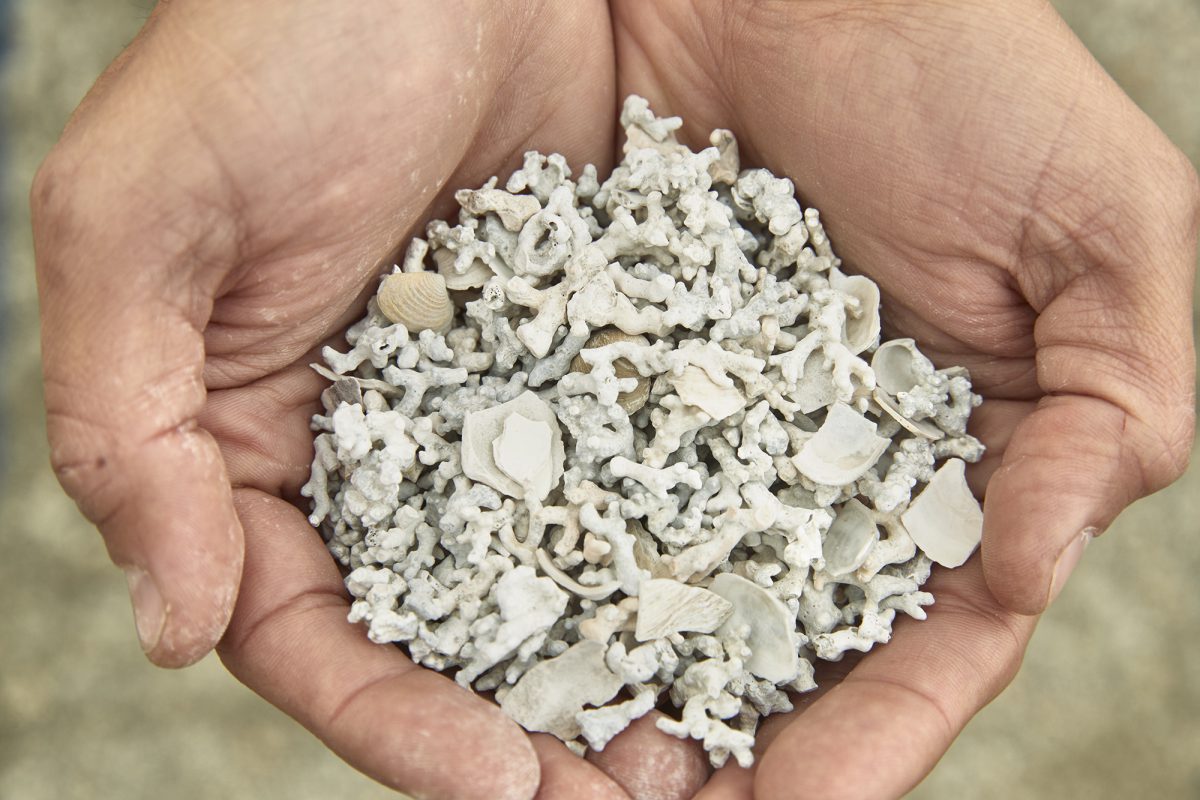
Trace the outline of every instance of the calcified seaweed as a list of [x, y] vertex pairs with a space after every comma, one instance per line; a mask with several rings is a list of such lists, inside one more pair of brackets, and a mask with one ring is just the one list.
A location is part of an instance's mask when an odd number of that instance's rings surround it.
[[589, 165], [574, 178], [562, 156], [531, 153], [505, 186], [458, 192], [459, 224], [433, 221], [348, 334], [349, 352], [326, 351], [324, 414], [315, 417], [316, 456], [305, 494], [314, 501], [311, 518], [348, 574], [352, 621], [365, 622], [372, 641], [402, 644], [414, 660], [479, 691], [492, 690], [503, 709], [528, 730], [552, 732], [575, 750], [600, 749], [632, 721], [657, 706], [680, 710], [656, 724], [667, 733], [701, 740], [715, 766], [732, 757], [748, 766], [759, 717], [792, 708], [787, 692], [814, 689], [813, 662], [888, 641], [897, 611], [920, 619], [933, 597], [919, 590], [934, 562], [957, 567], [979, 543], [982, 515], [963, 478], [963, 462], [978, 460], [983, 447], [964, 430], [976, 398], [963, 369], [937, 370], [909, 339], [879, 344], [879, 290], [868, 278], [843, 274], [814, 208], [801, 209], [790, 181], [760, 170], [739, 170], [736, 142], [728, 131], [714, 131], [711, 147], [695, 153], [675, 141], [679, 118], [655, 118], [642, 98], [630, 97], [620, 117], [627, 136], [624, 160], [603, 184]]

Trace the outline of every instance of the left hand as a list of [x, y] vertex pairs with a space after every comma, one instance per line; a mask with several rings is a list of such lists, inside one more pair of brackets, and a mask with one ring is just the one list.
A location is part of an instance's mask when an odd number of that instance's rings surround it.
[[834, 688], [802, 700], [797, 712], [765, 721], [755, 768], [722, 768], [699, 797], [897, 797], [927, 774], [970, 718], [1013, 678], [1039, 613], [1055, 598], [1090, 537], [1105, 529], [1127, 504], [1174, 481], [1186, 466], [1194, 423], [1191, 291], [1197, 232], [1197, 175], [1183, 156], [1110, 79], [1045, 0], [986, 3], [765, 2], [729, 5], [614, 0], [619, 92], [645, 95], [657, 113], [684, 116], [683, 139], [697, 148], [715, 126], [734, 130], [745, 161], [793, 178], [804, 205], [816, 206], [848, 270], [868, 275], [882, 287], [887, 336], [911, 336], [938, 365], [965, 364], [985, 402], [972, 418], [972, 430], [990, 449], [969, 477], [986, 502], [982, 555], [954, 572], [937, 571], [929, 586], [936, 598], [927, 622], [900, 621], [892, 643], [868, 655]]

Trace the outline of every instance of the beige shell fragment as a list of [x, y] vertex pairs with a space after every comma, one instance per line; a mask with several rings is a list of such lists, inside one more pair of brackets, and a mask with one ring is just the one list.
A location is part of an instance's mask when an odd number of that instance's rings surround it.
[[[636, 378], [638, 382], [637, 386], [633, 391], [620, 393], [617, 399], [618, 403], [626, 413], [632, 415], [642, 408], [648, 400], [651, 386], [650, 379], [642, 376], [628, 360], [622, 358], [614, 361], [613, 366], [615, 374], [618, 379]], [[627, 334], [619, 330], [610, 328], [599, 331], [586, 342], [583, 349], [593, 349], [619, 342], [631, 342], [642, 345], [649, 345], [649, 341], [644, 336]], [[580, 355], [576, 355], [571, 364], [571, 371], [586, 374], [593, 368]]]
[[858, 309], [854, 311], [847, 309], [845, 328], [845, 340], [848, 348], [856, 355], [867, 349], [878, 340], [881, 328], [879, 308], [880, 304], [880, 293], [878, 285], [868, 277], [856, 275], [846, 276], [836, 269], [831, 270], [830, 281], [833, 288], [848, 295], [858, 301]]
[[[543, 501], [562, 476], [565, 454], [560, 426], [552, 408], [532, 392], [527, 391], [511, 401], [488, 409], [466, 413], [463, 425], [461, 459], [464, 475], [517, 499], [524, 499], [529, 486], [529, 495]], [[545, 438], [533, 423], [544, 424], [549, 431], [549, 454], [544, 452]], [[513, 477], [505, 468], [528, 479], [527, 484]], [[509, 426], [508, 419], [517, 414], [523, 419]], [[530, 439], [522, 439], [522, 431], [538, 434]], [[544, 456], [545, 465], [534, 468], [534, 464], [541, 464]], [[496, 463], [498, 454], [504, 465]]]
[[823, 544], [823, 554], [825, 561], [825, 571], [835, 577], [851, 573], [863, 564], [879, 537], [879, 531], [870, 510], [856, 499], [851, 499], [842, 506], [825, 536]]
[[473, 289], [481, 287], [496, 274], [488, 265], [479, 258], [475, 258], [467, 269], [460, 273], [455, 268], [456, 254], [449, 250], [439, 249], [434, 252], [433, 259], [438, 267], [438, 272], [444, 279], [448, 290], [457, 291]]
[[873, 394], [873, 398], [880, 408], [899, 423], [902, 427], [912, 433], [934, 441], [944, 438], [945, 434], [939, 427], [929, 420], [913, 420], [903, 416], [893, 400], [884, 392], [877, 389]]
[[687, 365], [680, 376], [670, 378], [670, 382], [684, 403], [700, 409], [717, 421], [724, 419], [745, 408], [747, 400], [744, 394], [735, 386], [721, 386], [713, 381], [705, 370], [695, 365]]
[[806, 441], [792, 461], [799, 472], [816, 483], [831, 486], [841, 486], [854, 482], [871, 468], [890, 444], [890, 439], [877, 436], [877, 425], [842, 402], [832, 405], [819, 431]]
[[556, 657], [539, 663], [529, 669], [499, 703], [505, 712], [528, 731], [550, 733], [564, 740], [575, 739], [582, 732], [575, 716], [587, 706], [599, 706], [613, 698], [623, 685], [621, 678], [608, 669], [605, 663], [605, 645], [586, 639], [578, 642]]
[[378, 292], [377, 299], [380, 310], [391, 322], [404, 325], [413, 334], [429, 329], [439, 333], [445, 333], [452, 327], [455, 309], [447, 290], [446, 282], [442, 275], [430, 272], [394, 273], [385, 277]]
[[749, 626], [750, 632], [747, 643], [752, 653], [745, 666], [754, 675], [778, 684], [793, 680], [799, 672], [800, 666], [794, 639], [795, 617], [779, 599], [758, 585], [732, 573], [721, 573], [712, 580], [708, 590], [729, 600], [733, 607], [732, 615], [717, 632], [718, 637], [741, 626]]
[[667, 636], [672, 633], [681, 632], [711, 633], [727, 620], [733, 612], [733, 606], [728, 600], [701, 587], [692, 586], [668, 579], [649, 579], [641, 581], [638, 592], [638, 609], [635, 633], [636, 640], [643, 642]]
[[940, 467], [931, 480], [901, 516], [901, 521], [916, 544], [936, 563], [951, 568], [962, 565], [980, 543], [982, 535], [983, 514], [979, 504], [971, 492], [965, 478], [965, 462], [953, 457]]

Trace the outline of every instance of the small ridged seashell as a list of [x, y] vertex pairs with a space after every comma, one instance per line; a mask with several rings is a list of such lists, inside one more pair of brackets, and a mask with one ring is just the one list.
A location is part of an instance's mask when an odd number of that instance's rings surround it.
[[[613, 364], [616, 377], [620, 379], [635, 378], [639, 381], [635, 390], [618, 395], [618, 404], [631, 416], [644, 406], [649, 397], [651, 382], [649, 378], [642, 377], [635, 367], [625, 359], [617, 359]], [[617, 342], [632, 342], [646, 346], [648, 342], [643, 336], [627, 334], [617, 329], [604, 329], [594, 335], [588, 340], [583, 349], [597, 348]], [[570, 365], [573, 372], [587, 373], [591, 372], [591, 366], [578, 354]]]
[[377, 300], [380, 310], [391, 322], [401, 324], [414, 334], [427, 329], [444, 334], [452, 327], [455, 309], [447, 290], [445, 279], [441, 275], [430, 272], [414, 272], [410, 273], [394, 273], [385, 277], [378, 292]]

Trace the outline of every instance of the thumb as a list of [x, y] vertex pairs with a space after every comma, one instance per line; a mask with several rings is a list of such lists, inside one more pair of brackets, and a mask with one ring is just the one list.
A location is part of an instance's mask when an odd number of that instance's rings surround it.
[[[215, 645], [229, 621], [242, 569], [242, 531], [234, 511], [228, 478], [215, 440], [195, 422], [205, 402], [203, 331], [217, 280], [209, 265], [233, 262], [224, 243], [235, 239], [211, 204], [196, 202], [197, 192], [170, 192], [157, 188], [185, 180], [195, 187], [204, 167], [187, 164], [186, 148], [165, 159], [170, 140], [141, 119], [137, 144], [129, 144], [121, 118], [140, 119], [124, 96], [119, 119], [97, 119], [95, 109], [80, 111], [64, 139], [39, 170], [31, 195], [41, 314], [45, 396], [52, 465], [61, 483], [103, 535], [111, 559], [127, 573], [139, 639], [150, 660], [162, 666], [183, 666], [198, 660]], [[120, 88], [109, 84], [106, 93], [120, 95]]]
[[986, 491], [982, 556], [988, 586], [1003, 606], [1020, 613], [1039, 614], [1055, 599], [1093, 537], [1101, 533], [1128, 504], [1173, 482], [1186, 468], [1194, 430], [1194, 356], [1191, 334], [1191, 286], [1195, 260], [1196, 194], [1190, 179], [1181, 192], [1166, 197], [1159, 222], [1126, 231], [1126, 243], [1141, 251], [1120, 263], [1101, 257], [1072, 272], [1041, 310], [1035, 328], [1038, 382], [1045, 395], [1033, 412], [1018, 426]]

